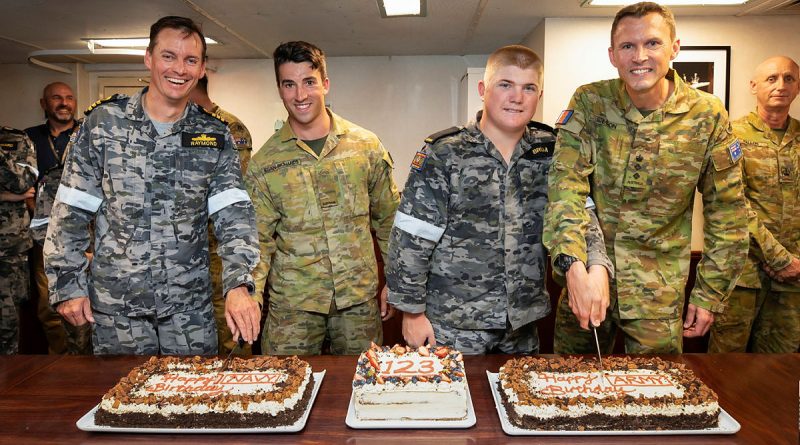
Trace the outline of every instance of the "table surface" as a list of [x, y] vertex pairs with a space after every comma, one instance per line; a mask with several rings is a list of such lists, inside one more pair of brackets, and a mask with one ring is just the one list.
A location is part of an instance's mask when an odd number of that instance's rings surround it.
[[714, 444], [798, 444], [798, 381], [800, 377], [800, 354], [765, 355], [753, 354], [686, 354], [661, 357], [685, 364], [719, 395], [720, 405], [742, 425], [741, 430], [734, 435], [692, 436], [560, 436], [516, 437], [506, 435], [502, 430], [485, 371], [497, 372], [510, 355], [465, 356], [466, 370], [477, 421], [472, 428], [447, 430], [362, 430], [349, 428], [345, 423], [356, 356], [304, 356], [315, 371], [328, 370], [305, 428], [301, 433], [260, 435], [175, 434], [171, 435], [100, 433], [82, 432], [74, 423], [98, 403], [103, 394], [133, 367], [144, 362], [146, 357], [41, 356], [25, 355], [0, 357], [0, 443], [103, 443], [168, 441], [172, 443], [248, 443], [267, 440], [272, 443], [346, 443], [352, 445], [387, 445], [417, 443], [458, 444], [504, 443], [581, 443], [602, 444], [631, 443], [644, 444], [691, 443]]

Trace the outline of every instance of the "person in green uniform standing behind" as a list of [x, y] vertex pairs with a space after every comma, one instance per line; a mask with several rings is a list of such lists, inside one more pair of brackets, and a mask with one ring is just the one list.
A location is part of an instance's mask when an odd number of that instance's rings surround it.
[[381, 290], [379, 300], [375, 298], [379, 281], [372, 230], [386, 264], [387, 244], [400, 196], [392, 178], [393, 160], [375, 134], [340, 117], [325, 106], [325, 96], [330, 89], [323, 50], [307, 42], [288, 42], [280, 45], [273, 54], [278, 90], [288, 114], [288, 120], [252, 158], [246, 182], [256, 208], [262, 259], [255, 272], [256, 292], [262, 292], [267, 286], [269, 310], [262, 338], [262, 351], [267, 354], [320, 354], [326, 337], [330, 342], [330, 351], [335, 354], [356, 354], [366, 349], [372, 341], [382, 343], [382, 321], [392, 316], [394, 311], [386, 303], [386, 287]]

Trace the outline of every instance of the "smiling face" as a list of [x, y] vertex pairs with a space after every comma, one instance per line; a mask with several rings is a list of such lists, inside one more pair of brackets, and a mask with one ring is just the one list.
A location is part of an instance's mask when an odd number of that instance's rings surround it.
[[48, 120], [63, 124], [71, 123], [74, 119], [74, 113], [76, 106], [76, 101], [72, 90], [68, 85], [61, 83], [53, 83], [48, 86], [45, 91], [40, 103]]
[[205, 63], [202, 55], [203, 47], [199, 36], [193, 33], [189, 34], [182, 30], [171, 28], [164, 28], [158, 34], [152, 52], [148, 50], [145, 55], [145, 64], [151, 73], [151, 82], [148, 91], [148, 102], [152, 104], [157, 103], [165, 103], [174, 106], [186, 105], [189, 94], [199, 80], [205, 73]]
[[800, 90], [800, 75], [797, 64], [787, 57], [773, 57], [764, 61], [757, 67], [754, 75], [750, 82], [751, 93], [756, 96], [758, 108], [769, 111], [787, 111]]
[[302, 138], [307, 139], [314, 136], [321, 137], [329, 132], [329, 121], [325, 106], [325, 96], [329, 90], [329, 82], [327, 78], [323, 79], [319, 69], [313, 69], [311, 62], [285, 62], [278, 67], [278, 82], [279, 94], [288, 113], [288, 121], [295, 133]]
[[481, 119], [481, 128], [486, 132], [487, 128], [490, 133], [494, 131], [510, 135], [516, 135], [521, 134], [535, 113], [542, 94], [541, 85], [541, 72], [533, 66], [523, 69], [513, 65], [507, 65], [496, 68], [489, 79], [481, 80], [478, 85], [478, 90], [483, 100], [483, 115]]
[[662, 105], [668, 96], [669, 82], [665, 77], [669, 70], [669, 64], [678, 54], [680, 47], [679, 40], [672, 40], [669, 25], [662, 16], [656, 13], [651, 13], [641, 17], [629, 16], [621, 19], [614, 33], [611, 46], [608, 50], [610, 60], [613, 66], [617, 68], [620, 77], [625, 84], [627, 92], [637, 107], [654, 109]]

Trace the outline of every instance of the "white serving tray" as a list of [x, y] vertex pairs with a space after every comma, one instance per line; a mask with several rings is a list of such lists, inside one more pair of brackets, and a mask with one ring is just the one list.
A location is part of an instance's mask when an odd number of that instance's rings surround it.
[[354, 393], [351, 394], [347, 415], [345, 421], [346, 425], [355, 429], [463, 429], [471, 427], [476, 424], [476, 418], [468, 386], [467, 387], [467, 415], [465, 419], [459, 420], [360, 420], [356, 418], [354, 404]]
[[314, 385], [310, 399], [306, 409], [302, 416], [292, 425], [272, 427], [232, 428], [200, 428], [196, 429], [176, 428], [155, 428], [133, 427], [117, 427], [96, 425], [94, 417], [96, 412], [99, 407], [99, 403], [75, 423], [80, 430], [92, 432], [127, 433], [152, 433], [207, 434], [224, 433], [228, 434], [239, 433], [288, 433], [299, 432], [304, 428], [325, 374], [325, 369], [320, 372], [314, 372]]
[[611, 430], [599, 431], [595, 430], [589, 431], [567, 430], [530, 430], [517, 427], [510, 422], [497, 387], [498, 379], [498, 373], [487, 372], [487, 376], [504, 433], [511, 435], [561, 436], [565, 435], [586, 436], [611, 435], [713, 435], [734, 434], [740, 430], [740, 424], [724, 410], [720, 408], [719, 422], [718, 426], [713, 428], [689, 430]]

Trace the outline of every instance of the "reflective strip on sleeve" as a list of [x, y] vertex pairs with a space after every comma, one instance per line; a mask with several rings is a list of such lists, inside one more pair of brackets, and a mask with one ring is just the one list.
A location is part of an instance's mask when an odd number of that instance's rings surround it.
[[394, 225], [399, 229], [412, 235], [426, 239], [436, 243], [440, 240], [445, 230], [445, 229], [398, 211], [395, 216]]
[[32, 229], [40, 227], [48, 224], [49, 222], [49, 218], [35, 218], [31, 220], [30, 224], [30, 228]]
[[17, 163], [17, 165], [21, 167], [30, 169], [31, 172], [37, 177], [39, 176], [39, 172], [38, 169], [30, 165], [22, 163]]
[[75, 207], [94, 213], [98, 210], [103, 201], [102, 199], [94, 196], [86, 192], [60, 185], [57, 191], [56, 200], [68, 205]]
[[585, 209], [593, 209], [596, 207], [594, 202], [591, 197], [587, 196], [586, 204], [585, 205]]
[[251, 200], [247, 192], [241, 189], [229, 189], [212, 196], [208, 199], [208, 209], [209, 215], [211, 215], [226, 207], [238, 202], [250, 202]]

